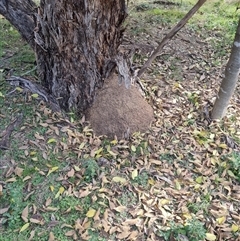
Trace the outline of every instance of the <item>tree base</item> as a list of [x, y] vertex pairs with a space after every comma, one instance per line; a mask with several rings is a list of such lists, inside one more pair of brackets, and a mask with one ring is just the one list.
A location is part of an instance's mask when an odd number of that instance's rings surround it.
[[114, 75], [107, 80], [106, 80], [104, 85], [102, 89], [98, 93], [94, 102], [93, 106], [91, 107], [86, 115], [87, 120], [90, 122], [93, 129], [97, 135], [105, 135], [113, 139], [115, 135], [119, 139], [128, 138], [131, 133], [138, 132], [145, 132], [149, 127], [151, 123], [154, 119], [153, 112], [152, 108], [141, 95], [139, 91], [135, 86], [131, 86], [128, 90], [123, 83], [119, 87], [117, 75]]

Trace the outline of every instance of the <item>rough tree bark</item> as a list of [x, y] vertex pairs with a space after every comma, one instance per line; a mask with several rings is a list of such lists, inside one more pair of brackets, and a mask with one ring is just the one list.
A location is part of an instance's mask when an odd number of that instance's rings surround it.
[[2, 0], [0, 3], [0, 13], [8, 19], [19, 31], [24, 39], [29, 43], [36, 53], [39, 75], [41, 82], [47, 89], [58, 101], [61, 107], [66, 110], [73, 110], [80, 113], [85, 111], [92, 103], [94, 99], [96, 89], [101, 88], [104, 82], [104, 79], [108, 77], [117, 63], [118, 47], [121, 42], [122, 29], [121, 26], [126, 16], [126, 11], [125, 0], [85, 0], [81, 1], [75, 0], [42, 0], [38, 9], [32, 0]]
[[22, 36], [32, 48], [35, 51], [34, 31], [35, 26], [34, 19], [37, 13], [37, 7], [35, 3], [31, 0], [26, 1], [18, 0], [1, 0], [0, 3], [0, 14], [4, 16], [19, 32]]
[[211, 115], [212, 119], [220, 119], [225, 116], [229, 102], [234, 92], [237, 83], [240, 70], [240, 18], [239, 21], [234, 41], [232, 48], [230, 57], [225, 70], [225, 76], [222, 81], [213, 109]]
[[117, 50], [121, 40], [121, 25], [124, 20], [126, 15], [125, 0], [112, 0], [108, 1], [102, 0], [85, 0], [81, 1], [77, 0], [42, 0], [37, 18], [37, 27], [35, 31], [36, 50], [38, 67], [40, 78], [49, 91], [59, 102], [61, 107], [66, 110], [72, 110], [82, 112], [86, 110], [92, 103], [94, 99], [96, 89], [102, 87], [105, 78], [107, 78], [116, 65]]
[[[108, 77], [112, 74], [116, 66], [120, 79], [125, 81], [125, 86], [131, 83], [127, 62], [119, 49], [122, 38], [122, 24], [126, 16], [126, 9], [125, 0], [41, 0], [39, 8], [30, 0], [0, 0], [0, 13], [4, 16], [18, 29], [22, 36], [31, 46], [36, 54], [39, 76], [41, 82], [53, 99], [57, 101], [61, 108], [67, 111], [71, 110], [78, 114], [86, 113], [92, 105], [96, 96], [96, 92], [103, 87], [104, 82], [109, 83]], [[113, 107], [111, 104], [111, 109], [106, 105], [112, 101], [112, 99], [104, 99], [104, 104], [100, 107], [104, 110], [97, 113], [91, 112], [89, 118], [95, 118], [100, 121], [92, 121], [95, 125], [94, 129], [99, 129], [99, 122], [101, 122], [102, 114], [105, 110], [109, 111], [118, 121], [119, 125], [123, 123], [121, 128], [115, 132], [114, 126], [112, 133], [121, 138], [121, 132], [125, 132], [129, 126], [133, 127], [130, 132], [146, 130], [153, 118], [153, 114], [152, 107], [146, 112], [145, 102], [142, 106], [138, 100], [139, 105], [130, 106], [122, 96], [118, 95], [118, 99]], [[128, 113], [126, 120], [120, 113]], [[142, 123], [134, 124], [136, 119], [142, 120]], [[135, 89], [133, 97], [139, 99]], [[102, 129], [98, 134], [105, 134], [106, 130]], [[140, 116], [147, 116], [145, 123]], [[112, 126], [116, 125], [116, 120], [112, 119]], [[123, 110], [118, 111], [120, 105]], [[127, 95], [126, 91], [122, 91]]]

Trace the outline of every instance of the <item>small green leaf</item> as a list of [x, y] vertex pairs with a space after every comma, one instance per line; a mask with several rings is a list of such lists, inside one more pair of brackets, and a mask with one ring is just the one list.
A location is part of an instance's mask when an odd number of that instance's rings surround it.
[[47, 142], [48, 144], [56, 142], [56, 139], [52, 138], [50, 138]]
[[131, 174], [133, 181], [138, 175], [138, 170], [136, 169], [134, 171], [133, 170]]
[[227, 172], [230, 177], [236, 178], [236, 177], [232, 171], [230, 170], [227, 171]]
[[96, 212], [96, 210], [91, 208], [90, 208], [86, 215], [88, 217], [90, 217], [88, 218], [94, 217], [94, 216]]
[[19, 232], [23, 232], [25, 230], [29, 227], [30, 223], [27, 223], [23, 225]]
[[195, 181], [197, 182], [195, 183], [202, 184], [203, 182], [203, 178], [204, 177], [200, 176], [198, 177], [197, 177]]
[[51, 173], [55, 171], [60, 167], [56, 166], [54, 167], [52, 167], [48, 172], [47, 176], [51, 174]]
[[35, 93], [31, 95], [33, 98], [38, 98], [40, 96], [36, 93]]
[[64, 191], [65, 190], [64, 187], [60, 187], [59, 190], [55, 196], [55, 198], [58, 198]]
[[206, 233], [206, 240], [211, 241], [215, 241], [216, 240], [216, 236], [215, 235], [210, 233]]
[[16, 90], [20, 92], [23, 92], [23, 89], [20, 87], [16, 87]]
[[113, 177], [112, 181], [114, 182], [118, 182], [123, 184], [127, 182], [128, 181], [124, 178], [118, 176], [114, 176], [116, 177]]
[[136, 152], [136, 148], [133, 144], [131, 147], [131, 150], [134, 152]]
[[179, 181], [177, 180], [175, 180], [175, 187], [177, 190], [181, 190], [181, 185]]

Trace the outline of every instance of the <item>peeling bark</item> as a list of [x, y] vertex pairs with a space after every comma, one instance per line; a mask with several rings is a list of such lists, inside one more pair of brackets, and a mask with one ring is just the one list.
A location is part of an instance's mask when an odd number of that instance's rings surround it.
[[104, 82], [104, 79], [108, 77], [116, 65], [116, 58], [118, 54], [118, 48], [121, 42], [122, 31], [121, 25], [126, 16], [125, 0], [81, 0], [42, 0], [40, 6], [40, 10], [37, 21], [37, 27], [35, 33], [35, 40], [37, 44], [36, 50], [38, 67], [41, 81], [49, 91], [58, 101], [61, 107], [66, 110], [72, 110], [79, 113], [83, 113], [92, 103], [94, 99], [96, 89], [101, 88]]
[[125, 66], [124, 57], [122, 62], [117, 50], [120, 44], [123, 31], [121, 25], [125, 19], [126, 15], [126, 9], [125, 0], [41, 0], [39, 8], [32, 0], [0, 0], [0, 13], [16, 27], [23, 37], [35, 51], [36, 55], [40, 80], [50, 94], [58, 101], [60, 106], [65, 110], [71, 110], [82, 114], [93, 102], [96, 90], [102, 87], [105, 79], [112, 73], [113, 69], [117, 66], [119, 70], [120, 76], [126, 82], [130, 82], [129, 78], [128, 71], [123, 71], [122, 66]]
[[4, 16], [20, 33], [21, 35], [33, 49], [35, 49], [34, 32], [35, 25], [34, 20], [34, 16], [37, 12], [37, 7], [35, 3], [31, 0], [24, 1], [20, 0], [1, 0], [0, 3], [0, 14]]
[[[98, 123], [107, 124], [103, 120], [104, 115], [112, 126], [119, 125], [119, 128], [113, 128], [110, 134], [120, 136], [127, 128], [127, 135], [138, 130], [144, 131], [153, 119], [153, 110], [144, 100], [140, 101], [141, 97], [136, 89], [127, 90], [123, 87], [119, 88], [116, 78], [111, 79], [114, 70], [118, 71], [119, 82], [125, 82], [126, 87], [130, 86], [131, 81], [129, 68], [130, 64], [123, 51], [119, 47], [122, 41], [122, 35], [123, 31], [122, 24], [126, 17], [126, 9], [125, 0], [41, 0], [40, 6], [36, 8], [35, 4], [30, 0], [0, 0], [0, 13], [8, 19], [19, 31], [35, 51], [39, 77], [44, 88], [30, 82], [26, 79], [12, 76], [9, 80], [15, 84], [20, 84], [29, 89], [37, 93], [47, 101], [53, 104], [58, 111], [58, 106], [67, 111], [73, 111], [77, 114], [88, 114], [87, 110], [94, 109], [93, 103], [98, 90], [102, 88], [105, 81], [105, 91], [111, 80], [114, 81], [113, 85], [117, 89], [111, 89], [112, 93], [104, 92], [106, 96], [113, 98], [96, 99], [95, 105], [98, 100], [102, 102], [101, 109], [97, 107], [97, 114], [93, 111], [89, 120], [96, 124], [97, 131], [99, 127]], [[132, 105], [128, 104], [128, 99], [132, 99]], [[119, 112], [121, 116], [113, 114]], [[103, 134], [108, 134], [109, 130], [105, 133], [103, 129]], [[119, 111], [119, 102], [121, 107], [121, 111]], [[147, 118], [138, 118], [144, 116]], [[98, 96], [102, 93], [99, 91]]]
[[240, 70], [240, 18], [239, 21], [234, 41], [232, 48], [230, 57], [225, 70], [225, 76], [222, 81], [212, 112], [212, 116], [211, 114], [212, 119], [220, 119], [225, 116], [227, 109], [228, 105], [236, 87]]

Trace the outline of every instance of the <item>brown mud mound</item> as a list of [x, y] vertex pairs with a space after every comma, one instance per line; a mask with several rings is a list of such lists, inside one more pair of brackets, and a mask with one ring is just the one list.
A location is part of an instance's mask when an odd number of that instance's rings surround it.
[[124, 84], [119, 85], [118, 81], [118, 77], [115, 75], [107, 81], [104, 86], [99, 92], [92, 107], [86, 115], [88, 122], [89, 120], [93, 129], [97, 135], [106, 135], [110, 138], [113, 138], [115, 134], [118, 139], [125, 138], [131, 134], [138, 131], [145, 132], [149, 128], [150, 124], [154, 119], [153, 114], [153, 110], [152, 108], [141, 95], [139, 91], [136, 86], [131, 86], [131, 88], [127, 89]]

